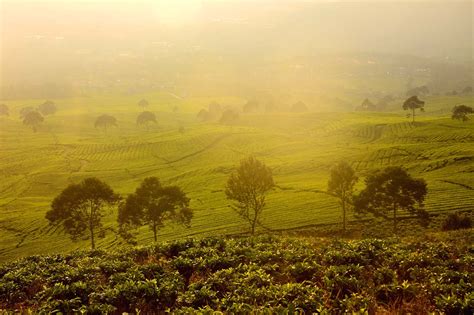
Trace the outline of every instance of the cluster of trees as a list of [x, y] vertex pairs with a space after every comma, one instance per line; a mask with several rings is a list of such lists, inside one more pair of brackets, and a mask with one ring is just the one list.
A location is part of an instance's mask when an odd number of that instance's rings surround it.
[[[136, 191], [123, 198], [115, 193], [110, 186], [96, 178], [88, 178], [77, 184], [71, 184], [54, 199], [46, 216], [52, 225], [62, 224], [73, 240], [86, 236], [91, 239], [91, 248], [95, 248], [95, 238], [105, 236], [102, 220], [107, 208], [118, 208], [118, 234], [131, 243], [136, 243], [134, 233], [138, 227], [148, 225], [156, 242], [158, 231], [168, 222], [173, 222], [189, 228], [194, 213], [189, 206], [190, 200], [179, 186], [165, 186], [155, 177], [145, 178]], [[401, 217], [400, 212], [417, 217], [422, 225], [429, 223], [429, 216], [424, 207], [424, 202], [427, 191], [427, 183], [422, 179], [414, 178], [401, 166], [391, 166], [371, 172], [365, 179], [365, 187], [356, 194], [355, 187], [359, 179], [355, 171], [348, 163], [343, 161], [338, 163], [331, 169], [326, 192], [339, 200], [342, 212], [342, 228], [346, 231], [348, 212], [351, 210], [358, 215], [370, 214], [391, 221], [393, 225], [393, 234], [397, 233], [397, 225]], [[230, 207], [249, 225], [250, 234], [254, 235], [258, 226], [262, 226], [261, 217], [266, 204], [267, 195], [275, 186], [271, 169], [252, 155], [240, 161], [239, 165], [229, 177], [225, 187], [225, 195], [231, 203]]]
[[[427, 193], [427, 186], [425, 180], [412, 178], [403, 167], [389, 167], [374, 172], [368, 176], [365, 181], [366, 187], [358, 194], [354, 194], [354, 187], [358, 180], [355, 172], [347, 162], [341, 162], [331, 169], [330, 178], [328, 182], [328, 193], [339, 199], [342, 208], [343, 226], [344, 231], [346, 230], [347, 212], [352, 207], [358, 214], [370, 213], [393, 221], [393, 229], [396, 234], [399, 211], [406, 211], [422, 219], [422, 223], [427, 223], [428, 215], [424, 208], [424, 199]], [[227, 198], [234, 202], [232, 207], [240, 217], [249, 223], [251, 234], [254, 234], [257, 225], [261, 225], [260, 218], [265, 206], [266, 194], [275, 186], [271, 169], [254, 157], [250, 157], [241, 161], [236, 171], [230, 175], [225, 191]]]
[[209, 104], [207, 109], [203, 109], [198, 112], [197, 117], [200, 120], [204, 122], [213, 121], [217, 121], [223, 124], [232, 124], [236, 122], [240, 117], [238, 111], [231, 107], [227, 106], [221, 106], [218, 102], [213, 102]]
[[158, 230], [164, 226], [166, 222], [173, 221], [189, 227], [194, 212], [189, 208], [189, 199], [183, 191], [178, 186], [163, 186], [157, 177], [150, 177], [144, 179], [140, 186], [135, 191], [124, 199], [113, 191], [109, 185], [96, 178], [87, 178], [78, 184], [71, 184], [60, 193], [53, 201], [50, 209], [46, 214], [46, 219], [53, 225], [62, 224], [66, 232], [75, 240], [85, 237], [90, 239], [92, 249], [95, 249], [96, 237], [104, 237], [106, 230], [103, 225], [102, 220], [108, 208], [113, 210], [118, 204], [118, 215], [117, 219], [119, 227], [118, 231], [127, 241], [134, 242], [134, 236], [130, 230], [148, 224], [154, 235], [154, 239], [156, 242]]
[[[57, 105], [52, 101], [48, 100], [35, 107], [31, 106], [27, 106], [20, 109], [19, 113], [22, 121], [25, 126], [31, 127], [34, 132], [36, 132], [40, 124], [44, 121], [44, 117], [46, 116], [55, 114], [57, 110]], [[9, 108], [6, 104], [0, 104], [0, 116], [9, 116], [10, 113]]]

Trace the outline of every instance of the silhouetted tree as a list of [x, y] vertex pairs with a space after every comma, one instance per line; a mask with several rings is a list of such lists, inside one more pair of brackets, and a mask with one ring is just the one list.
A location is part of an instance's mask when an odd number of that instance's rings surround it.
[[258, 110], [259, 104], [257, 100], [253, 99], [252, 100], [248, 100], [246, 104], [243, 107], [243, 112], [248, 113], [255, 112]]
[[223, 124], [232, 124], [239, 120], [239, 114], [235, 111], [231, 109], [228, 109], [223, 112], [219, 122]]
[[142, 108], [144, 111], [145, 109], [145, 108], [149, 106], [149, 102], [146, 99], [142, 99], [138, 102], [138, 106]]
[[20, 112], [20, 118], [23, 119], [24, 119], [26, 115], [30, 112], [35, 111], [34, 107], [30, 106], [26, 106], [26, 107], [21, 108], [19, 114]]
[[342, 208], [343, 218], [343, 230], [346, 231], [346, 212], [348, 207], [351, 203], [351, 198], [352, 200], [354, 186], [358, 179], [354, 171], [350, 165], [345, 161], [340, 162], [331, 169], [330, 178], [328, 182], [328, 192], [338, 198], [340, 202]]
[[203, 109], [198, 112], [197, 117], [198, 119], [204, 122], [204, 121], [208, 121], [211, 120], [211, 116], [209, 112], [205, 109]]
[[9, 110], [8, 106], [4, 104], [0, 104], [0, 116], [9, 116]]
[[307, 106], [304, 102], [300, 101], [298, 101], [298, 102], [292, 105], [291, 110], [292, 112], [299, 113], [308, 111], [308, 107]]
[[106, 131], [109, 126], [117, 126], [117, 122], [116, 118], [110, 115], [104, 114], [103, 114], [96, 119], [95, 124], [94, 123], [95, 128], [102, 128]]
[[78, 238], [88, 234], [91, 242], [91, 248], [95, 249], [95, 236], [101, 237], [105, 235], [105, 230], [103, 230], [102, 219], [105, 213], [105, 208], [113, 205], [119, 200], [119, 196], [115, 194], [110, 186], [96, 178], [87, 178], [78, 184], [71, 184], [58, 195], [53, 201], [51, 205], [51, 209], [46, 214], [46, 219], [52, 224], [63, 224], [66, 231], [70, 235], [73, 240], [77, 240]]
[[125, 203], [119, 209], [118, 219], [119, 225], [136, 226], [140, 226], [148, 224], [153, 233], [155, 243], [157, 240], [157, 231], [164, 226], [167, 221], [172, 221], [189, 227], [194, 212], [189, 208], [189, 199], [183, 191], [177, 186], [162, 186], [158, 178], [154, 177], [150, 177], [144, 179], [140, 186], [136, 190], [136, 191], [128, 196]]
[[274, 183], [271, 169], [254, 157], [251, 156], [240, 161], [240, 165], [235, 172], [231, 174], [227, 182], [225, 193], [228, 199], [236, 202], [232, 207], [237, 213], [241, 217], [249, 223], [251, 228], [251, 234], [254, 235], [256, 226], [260, 221], [260, 217], [265, 205], [266, 193], [274, 187]]
[[222, 106], [218, 103], [214, 101], [208, 105], [208, 111], [212, 116], [216, 116], [220, 114], [222, 111]]
[[388, 167], [384, 169], [376, 171], [368, 176], [365, 181], [366, 187], [359, 195], [354, 198], [354, 202], [355, 210], [361, 213], [368, 212], [386, 219], [390, 219], [390, 211], [392, 214], [393, 228], [393, 232], [396, 233], [398, 220], [397, 213], [400, 209], [406, 211], [419, 217], [425, 224], [429, 217], [427, 213], [424, 209], [424, 199], [427, 193], [427, 183], [422, 179], [414, 179], [402, 167]]
[[38, 106], [38, 110], [41, 114], [45, 116], [54, 114], [57, 110], [55, 103], [49, 100], [47, 101]]
[[419, 100], [417, 96], [411, 96], [404, 102], [402, 108], [405, 110], [411, 110], [412, 112], [411, 117], [412, 115], [412, 122], [416, 121], [415, 120], [415, 110], [418, 109], [422, 112], [424, 111], [424, 107], [425, 103], [424, 101]]
[[44, 120], [43, 116], [38, 112], [34, 110], [32, 111], [30, 111], [24, 115], [23, 120], [23, 124], [31, 127], [34, 132], [37, 132], [37, 129], [38, 127]]
[[149, 127], [149, 124], [152, 123], [157, 123], [156, 117], [154, 113], [147, 111], [143, 111], [145, 112], [140, 113], [137, 118], [136, 121], [137, 125], [145, 125], [148, 131]]
[[361, 105], [356, 108], [356, 111], [374, 111], [376, 110], [376, 106], [370, 100], [366, 98], [361, 104]]
[[468, 120], [470, 120], [469, 119], [468, 115], [473, 113], [473, 108], [469, 106], [465, 105], [457, 105], [453, 107], [452, 112], [452, 119], [455, 119], [460, 120], [464, 122]]
[[473, 88], [470, 86], [466, 86], [462, 91], [463, 94], [469, 94], [473, 92]]

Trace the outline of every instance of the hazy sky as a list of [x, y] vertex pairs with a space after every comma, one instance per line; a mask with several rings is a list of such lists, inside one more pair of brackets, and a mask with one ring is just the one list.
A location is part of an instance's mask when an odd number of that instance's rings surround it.
[[[141, 54], [151, 47], [162, 44], [172, 51], [193, 51], [196, 47], [204, 51], [223, 55], [237, 53], [246, 54], [251, 58], [278, 54], [284, 56], [312, 55], [323, 52], [365, 52], [407, 54], [468, 62], [472, 62], [473, 53], [473, 1], [399, 1], [263, 0], [244, 1], [240, 0], [131, 0], [127, 1], [105, 0], [46, 1], [38, 0], [0, 0], [1, 35], [0, 40], [1, 66], [13, 72], [20, 65], [34, 67], [36, 63], [51, 65], [70, 62], [80, 54], [111, 56], [122, 54]], [[3, 68], [3, 80], [6, 75]]]

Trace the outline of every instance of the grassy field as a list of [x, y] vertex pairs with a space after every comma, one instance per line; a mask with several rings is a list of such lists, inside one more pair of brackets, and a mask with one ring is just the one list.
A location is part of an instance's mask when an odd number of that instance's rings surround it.
[[[474, 202], [474, 121], [464, 123], [450, 120], [450, 109], [457, 104], [474, 105], [472, 96], [431, 97], [426, 99], [426, 112], [419, 115], [415, 124], [410, 123], [401, 109], [401, 100], [390, 104], [390, 111], [382, 113], [331, 113], [327, 112], [242, 114], [237, 124], [230, 126], [213, 123], [200, 123], [195, 114], [215, 99], [204, 98], [183, 99], [164, 92], [144, 95], [104, 95], [71, 99], [57, 99], [58, 113], [47, 118], [36, 134], [20, 122], [18, 111], [25, 106], [39, 104], [45, 100], [25, 100], [9, 101], [10, 117], [0, 117], [0, 262], [32, 254], [61, 252], [88, 247], [88, 240], [73, 243], [60, 229], [50, 227], [44, 216], [53, 198], [70, 183], [94, 176], [106, 181], [118, 192], [124, 195], [133, 191], [146, 176], [158, 176], [164, 183], [180, 185], [190, 197], [195, 216], [190, 229], [169, 225], [159, 232], [159, 240], [238, 233], [247, 227], [228, 206], [223, 189], [229, 174], [242, 157], [253, 154], [272, 168], [277, 186], [269, 195], [262, 219], [266, 227], [283, 229], [313, 224], [338, 223], [341, 217], [337, 201], [325, 193], [330, 166], [342, 159], [349, 161], [362, 177], [370, 170], [391, 165], [404, 165], [414, 176], [426, 178], [429, 190], [425, 206], [431, 212], [439, 212], [472, 209]], [[150, 103], [149, 110], [156, 113], [159, 123], [148, 130], [136, 126], [135, 120], [141, 109], [136, 104], [144, 96]], [[118, 126], [105, 131], [94, 129], [94, 119], [104, 112], [113, 115], [118, 119]], [[96, 244], [102, 249], [113, 248], [119, 241], [112, 231]], [[140, 229], [139, 244], [149, 244], [153, 239], [148, 227]], [[215, 98], [220, 104], [241, 106], [246, 100], [234, 98]], [[108, 226], [115, 226], [116, 212], [112, 211], [105, 219]], [[185, 133], [178, 131], [182, 125]]]

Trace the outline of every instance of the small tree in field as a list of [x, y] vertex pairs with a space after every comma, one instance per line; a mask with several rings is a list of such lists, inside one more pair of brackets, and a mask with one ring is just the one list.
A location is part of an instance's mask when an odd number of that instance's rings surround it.
[[153, 233], [155, 243], [157, 240], [157, 231], [164, 226], [167, 221], [172, 221], [183, 225], [189, 227], [193, 214], [192, 210], [189, 207], [189, 199], [183, 191], [178, 186], [162, 186], [157, 177], [150, 177], [144, 179], [140, 186], [136, 190], [136, 191], [128, 196], [125, 202], [119, 209], [118, 221], [120, 226], [140, 226], [148, 224]]
[[367, 187], [356, 197], [354, 201], [355, 210], [362, 213], [369, 212], [375, 215], [390, 220], [390, 213], [392, 213], [393, 231], [395, 234], [397, 230], [398, 216], [397, 218], [398, 211], [403, 210], [415, 215], [422, 219], [423, 223], [427, 223], [428, 215], [424, 208], [424, 199], [427, 193], [427, 183], [422, 179], [414, 179], [402, 167], [388, 167], [382, 170], [379, 170], [368, 176], [365, 181]]
[[37, 132], [37, 129], [38, 127], [44, 120], [43, 116], [38, 112], [34, 110], [32, 111], [30, 111], [24, 115], [23, 120], [23, 124], [31, 127], [33, 131], [33, 132]]
[[8, 106], [4, 104], [0, 104], [0, 116], [9, 116], [9, 110]]
[[227, 199], [234, 201], [235, 203], [232, 207], [240, 216], [250, 224], [251, 230], [251, 234], [254, 235], [256, 226], [259, 221], [262, 212], [265, 206], [265, 198], [268, 191], [274, 187], [274, 183], [271, 169], [255, 158], [251, 156], [242, 160], [238, 169], [229, 177], [225, 191]]
[[103, 114], [96, 119], [95, 124], [94, 123], [95, 128], [103, 128], [106, 133], [108, 127], [111, 126], [117, 126], [117, 121], [115, 117], [105, 114]]
[[454, 106], [452, 110], [452, 119], [454, 119], [459, 120], [464, 122], [469, 120], [469, 119], [468, 115], [473, 113], [474, 112], [472, 107], [465, 105], [456, 105], [458, 106]]
[[141, 112], [138, 116], [136, 121], [137, 125], [145, 125], [148, 131], [150, 123], [157, 123], [156, 117], [154, 113], [147, 111]]
[[351, 202], [354, 186], [358, 179], [354, 171], [348, 163], [343, 161], [334, 166], [331, 170], [330, 177], [328, 184], [328, 192], [338, 198], [340, 202], [342, 208], [343, 220], [343, 231], [346, 231], [346, 215], [347, 209]]
[[146, 99], [142, 99], [138, 102], [138, 106], [142, 108], [144, 111], [145, 109], [145, 108], [149, 106], [149, 104], [147, 100]]
[[415, 122], [415, 110], [418, 109], [423, 112], [425, 103], [424, 101], [419, 100], [417, 96], [411, 96], [404, 102], [402, 108], [405, 110], [411, 110], [412, 112], [411, 117], [412, 115], [412, 122]]
[[49, 100], [47, 101], [45, 101], [45, 102], [38, 106], [38, 110], [41, 114], [45, 116], [54, 114], [57, 110], [57, 108], [54, 102]]
[[[104, 236], [104, 231], [102, 225], [101, 219], [104, 215], [105, 208], [111, 206], [119, 200], [119, 196], [115, 194], [110, 186], [96, 178], [88, 178], [77, 184], [71, 184], [58, 195], [53, 201], [51, 205], [51, 210], [46, 213], [46, 217], [51, 224], [62, 223], [67, 233], [69, 233], [73, 240], [77, 240], [78, 238], [88, 234], [91, 242], [91, 248], [95, 249], [95, 240], [96, 236]], [[97, 235], [98, 229], [100, 233]]]

